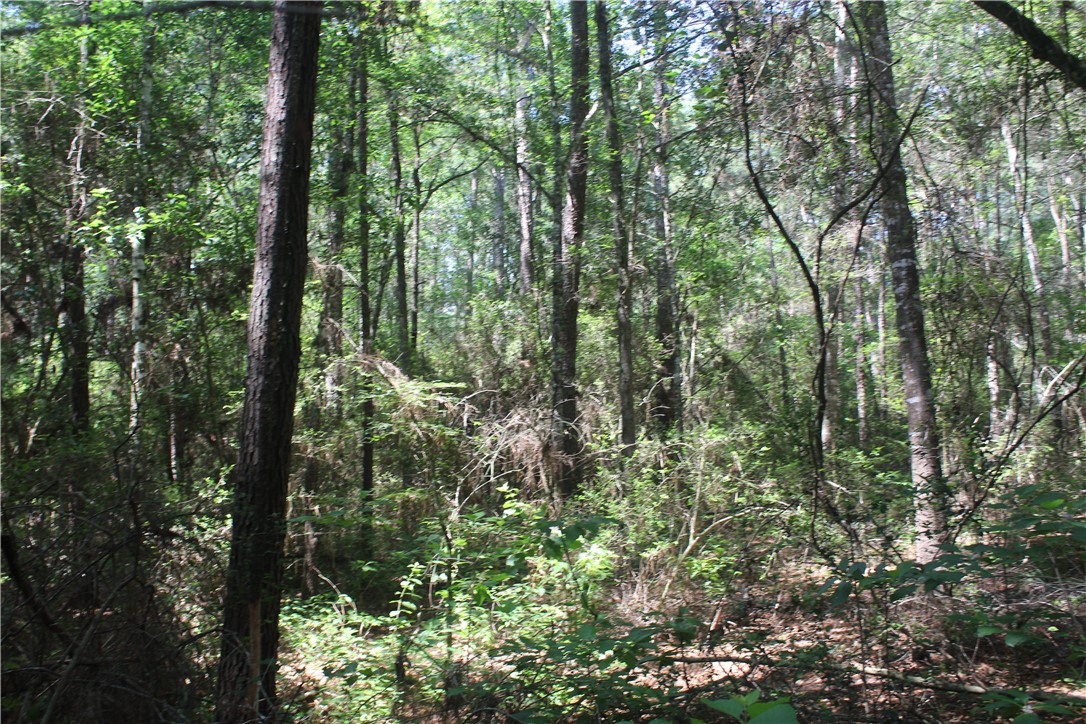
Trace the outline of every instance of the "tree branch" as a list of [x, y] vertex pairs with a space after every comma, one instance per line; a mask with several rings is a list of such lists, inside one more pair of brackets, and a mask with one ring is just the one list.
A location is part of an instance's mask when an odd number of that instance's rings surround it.
[[1060, 71], [1066, 79], [1081, 89], [1086, 90], [1086, 62], [1067, 51], [1055, 40], [1047, 34], [1028, 17], [1022, 14], [1008, 2], [997, 0], [974, 0], [974, 4], [1004, 24], [1030, 47], [1033, 57], [1051, 65]]

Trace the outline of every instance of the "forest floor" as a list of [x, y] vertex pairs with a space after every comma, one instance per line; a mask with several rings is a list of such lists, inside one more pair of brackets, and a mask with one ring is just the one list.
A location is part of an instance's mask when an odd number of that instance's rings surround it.
[[[944, 592], [917, 594], [889, 605], [868, 595], [854, 596], [846, 606], [828, 606], [829, 593], [819, 589], [829, 570], [795, 572], [751, 585], [742, 594], [711, 603], [687, 601], [686, 605], [707, 623], [695, 649], [675, 659], [684, 669], [681, 679], [690, 692], [761, 691], [763, 699], [788, 697], [801, 722], [909, 722], [939, 724], [1006, 721], [1021, 724], [1044, 721], [1086, 722], [1086, 662], [1055, 626], [1033, 626], [1024, 642], [998, 635], [978, 635], [976, 601]], [[1068, 622], [1081, 642], [1086, 609]], [[1022, 602], [1022, 590], [990, 591], [1008, 601]], [[735, 721], [706, 717], [702, 708], [693, 716], [708, 721]]]
[[[541, 674], [518, 685], [536, 689], [529, 695], [505, 687], [505, 698], [478, 695], [443, 711], [409, 695], [387, 721], [410, 722], [676, 722], [729, 722], [737, 720], [710, 709], [702, 703], [758, 691], [762, 701], [788, 699], [800, 723], [860, 722], [935, 724], [974, 722], [1086, 722], [1086, 673], [1079, 648], [1083, 632], [1060, 630], [1081, 625], [1085, 610], [1056, 625], [1037, 623], [1019, 628], [1020, 636], [985, 632], [974, 593], [958, 595], [944, 591], [918, 594], [890, 603], [866, 593], [849, 597], [845, 605], [833, 605], [824, 586], [828, 569], [789, 572], [755, 582], [714, 602], [691, 590], [672, 592], [665, 602], [636, 584], [612, 590], [615, 595], [603, 607], [606, 617], [626, 622], [607, 635], [619, 640], [654, 619], [644, 613], [653, 609], [682, 610], [695, 627], [684, 640], [657, 635], [659, 658], [612, 678], [566, 667], [563, 676], [593, 685], [623, 687], [669, 692], [646, 712], [631, 703], [589, 713], [592, 707], [570, 706], [568, 714], [520, 715], [517, 706], [556, 682]], [[491, 659], [475, 658], [464, 683], [476, 693], [507, 685], [515, 663], [510, 656]], [[986, 591], [1009, 610], [1023, 606], [1023, 591]], [[322, 686], [318, 676], [293, 683], [312, 697]], [[441, 657], [435, 649], [431, 662]]]
[[[724, 685], [771, 692], [789, 697], [802, 722], [937, 722], [944, 723], [996, 721], [1005, 713], [1008, 721], [1023, 711], [1013, 692], [1027, 692], [1031, 700], [1068, 697], [1086, 701], [1086, 686], [1065, 681], [1066, 662], [1052, 658], [1052, 650], [1043, 645], [1010, 648], [1003, 641], [976, 639], [970, 631], [958, 637], [941, 622], [919, 608], [936, 608], [939, 604], [915, 603], [911, 626], [883, 626], [860, 615], [826, 613], [812, 617], [811, 612], [798, 607], [758, 606], [758, 598], [742, 624], [728, 625], [691, 658], [687, 680], [692, 688], [712, 690]], [[1086, 722], [1086, 713], [1076, 719]], [[931, 627], [918, 635], [915, 630]]]

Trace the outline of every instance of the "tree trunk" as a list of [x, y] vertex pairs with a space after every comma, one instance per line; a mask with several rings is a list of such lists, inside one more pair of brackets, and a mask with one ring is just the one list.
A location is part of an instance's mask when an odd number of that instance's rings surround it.
[[493, 223], [492, 232], [492, 265], [495, 275], [496, 292], [499, 298], [505, 296], [505, 269], [506, 265], [505, 256], [506, 234], [505, 203], [505, 191], [506, 183], [504, 167], [500, 165], [494, 169]]
[[1052, 360], [1054, 348], [1045, 287], [1042, 275], [1040, 258], [1033, 227], [1026, 178], [1020, 162], [1019, 152], [1009, 120], [1004, 119], [1001, 129], [1014, 186], [1014, 200], [1017, 211], [1021, 236], [1028, 265], [1038, 316], [1038, 324], [1041, 340], [1041, 349], [1043, 353], [1043, 364], [1049, 364]]
[[333, 139], [328, 171], [328, 180], [330, 193], [327, 259], [321, 270], [322, 294], [322, 307], [316, 343], [317, 359], [324, 372], [324, 407], [334, 409], [339, 404], [338, 391], [342, 374], [341, 358], [343, 351], [343, 283], [342, 256], [344, 246], [348, 191], [353, 158], [353, 129], [340, 126], [333, 131]]
[[866, 303], [864, 297], [863, 277], [859, 274], [854, 281], [855, 304], [853, 342], [855, 349], [855, 398], [857, 422], [857, 439], [860, 449], [867, 449], [870, 438], [870, 425], [868, 411], [868, 384], [866, 338]]
[[368, 116], [369, 94], [369, 47], [368, 36], [363, 33], [358, 42], [355, 71], [357, 82], [357, 131], [356, 164], [359, 177], [358, 187], [359, 235], [359, 269], [358, 296], [360, 329], [359, 333], [362, 343], [362, 351], [367, 354], [372, 352], [372, 341], [374, 330], [371, 290], [370, 233], [369, 176], [368, 169], [369, 131]]
[[872, 375], [875, 381], [878, 395], [878, 403], [875, 408], [881, 412], [884, 408], [889, 397], [887, 351], [888, 345], [886, 291], [886, 275], [882, 268], [872, 264], [870, 281], [877, 287], [877, 300], [874, 323], [877, 334], [877, 350], [872, 361]]
[[[840, 336], [837, 331], [838, 319], [836, 309], [831, 314], [830, 330], [824, 339], [824, 348], [821, 352], [824, 361], [823, 370], [823, 385], [825, 408], [821, 423], [820, 438], [823, 451], [832, 452], [836, 446], [836, 432], [839, 424], [841, 396], [840, 390], [839, 357]], [[835, 298], [840, 291], [840, 285], [831, 285], [831, 295]]]
[[564, 163], [562, 152], [561, 119], [563, 114], [562, 101], [557, 88], [557, 64], [554, 57], [553, 28], [553, 12], [551, 0], [545, 0], [544, 10], [545, 20], [541, 35], [546, 55], [548, 88], [550, 110], [549, 119], [549, 131], [551, 146], [551, 168], [549, 174], [553, 182], [550, 198], [551, 214], [551, 244], [553, 249], [561, 244], [562, 224], [562, 190]]
[[774, 341], [777, 351], [777, 363], [780, 377], [781, 409], [792, 409], [795, 403], [791, 390], [791, 380], [786, 348], [787, 338], [781, 307], [779, 278], [776, 266], [773, 238], [774, 229], [767, 224], [767, 239], [769, 259], [770, 280], [774, 302]]
[[1062, 205], [1058, 199], [1054, 185], [1050, 177], [1047, 182], [1047, 188], [1049, 200], [1049, 210], [1060, 245], [1061, 256], [1060, 285], [1067, 291], [1072, 290], [1072, 271], [1073, 263], [1066, 215], [1062, 211]]
[[670, 138], [669, 115], [666, 84], [666, 64], [663, 57], [665, 49], [664, 4], [654, 7], [654, 23], [660, 59], [656, 61], [654, 69], [654, 89], [656, 154], [653, 175], [656, 203], [656, 245], [655, 264], [656, 290], [655, 337], [662, 351], [657, 363], [653, 414], [661, 438], [666, 438], [675, 428], [681, 432], [682, 412], [681, 348], [671, 222], [667, 148]]
[[[470, 228], [465, 269], [467, 306], [466, 315], [470, 317], [471, 311], [471, 301], [474, 297], [475, 291], [475, 258], [477, 247], [476, 225], [472, 223]], [[469, 218], [475, 219], [478, 213], [479, 185], [479, 173], [477, 169], [471, 176], [470, 190], [468, 202], [469, 206]]]
[[[830, 315], [822, 350], [822, 380], [815, 383], [821, 385], [825, 402], [820, 434], [823, 451], [832, 451], [836, 448], [842, 414], [840, 353], [843, 342], [840, 330], [844, 314], [842, 305], [845, 294], [844, 269], [850, 268], [861, 224], [854, 208], [840, 222], [838, 228], [818, 249], [816, 259], [816, 277], [827, 289], [826, 296], [830, 304]], [[854, 131], [850, 97], [855, 85], [855, 61], [853, 45], [847, 33], [847, 8], [843, 2], [836, 4], [837, 20], [835, 27], [833, 66], [834, 97], [832, 105], [831, 141], [828, 145], [833, 155], [832, 162], [838, 170], [833, 176], [831, 213], [836, 214], [850, 203], [855, 190], [850, 182], [856, 162], [851, 141]]]
[[570, 111], [571, 141], [560, 237], [554, 249], [553, 262], [553, 302], [552, 335], [553, 352], [552, 385], [554, 417], [552, 436], [554, 448], [559, 454], [557, 477], [559, 495], [566, 499], [578, 489], [583, 476], [581, 456], [582, 443], [578, 427], [577, 413], [576, 364], [578, 329], [580, 255], [584, 230], [588, 161], [588, 145], [584, 127], [588, 111], [589, 47], [587, 2], [576, 1], [570, 4], [571, 30], [571, 92]]
[[[65, 212], [66, 231], [62, 265], [62, 293], [61, 308], [65, 321], [60, 337], [64, 346], [64, 372], [68, 381], [71, 429], [77, 434], [87, 431], [90, 425], [89, 358], [89, 335], [86, 310], [85, 277], [85, 250], [76, 231], [85, 219], [88, 208], [86, 176], [89, 159], [87, 117], [83, 96], [76, 98], [76, 112], [79, 119], [69, 151], [69, 202]], [[80, 39], [80, 86], [86, 86], [85, 77], [91, 54], [90, 40], [85, 36]], [[89, 0], [81, 8], [83, 20], [89, 19]]]
[[412, 361], [418, 360], [418, 347], [419, 313], [421, 286], [420, 275], [421, 232], [421, 217], [423, 206], [423, 194], [421, 178], [421, 125], [415, 122], [412, 126], [412, 133], [414, 152], [412, 171], [412, 181], [413, 197], [412, 210], [413, 214], [412, 229], [411, 274], [410, 326], [409, 357]]
[[145, 372], [144, 359], [146, 353], [144, 296], [143, 291], [146, 270], [145, 255], [150, 233], [147, 223], [147, 208], [149, 201], [148, 181], [151, 177], [150, 150], [152, 128], [153, 58], [155, 31], [150, 12], [151, 6], [143, 0], [144, 23], [142, 37], [140, 80], [141, 90], [139, 105], [136, 145], [137, 162], [136, 201], [133, 222], [134, 227], [129, 238], [132, 253], [131, 286], [132, 297], [130, 322], [133, 344], [131, 366], [130, 429], [134, 434], [134, 462], [139, 456], [139, 429], [141, 420], [140, 407], [142, 402]]
[[388, 104], [389, 138], [393, 192], [393, 248], [396, 278], [395, 294], [397, 314], [397, 363], [406, 373], [411, 374], [410, 336], [406, 252], [406, 238], [401, 147], [399, 136], [399, 107], [394, 93], [390, 93]]
[[608, 160], [608, 172], [612, 213], [612, 228], [616, 253], [616, 272], [618, 283], [616, 314], [619, 372], [620, 439], [623, 456], [632, 455], [636, 439], [635, 414], [633, 387], [632, 327], [631, 323], [632, 291], [629, 266], [630, 244], [624, 220], [624, 206], [622, 156], [622, 143], [615, 105], [612, 77], [611, 42], [607, 4], [604, 0], [596, 0], [595, 6], [601, 103], [605, 114]]
[[530, 295], [534, 278], [532, 244], [532, 211], [531, 184], [528, 166], [530, 160], [527, 121], [528, 111], [531, 105], [531, 96], [522, 88], [516, 101], [514, 123], [517, 134], [515, 156], [517, 171], [517, 195], [519, 246], [519, 265], [518, 270], [519, 290], [522, 296]]
[[285, 514], [294, 407], [300, 350], [300, 319], [306, 267], [309, 176], [322, 3], [277, 1], [274, 10], [261, 163], [255, 261], [248, 331], [248, 363], [238, 463], [234, 471], [233, 531], [225, 597], [215, 721], [224, 724], [275, 720], [278, 629], [285, 531]]
[[906, 173], [900, 156], [899, 136], [901, 129], [896, 106], [890, 42], [884, 4], [880, 2], [864, 2], [850, 6], [862, 21], [867, 43], [865, 60], [875, 99], [873, 125], [883, 173], [881, 181], [881, 209], [886, 231], [887, 259], [891, 270], [896, 310], [896, 323], [905, 395], [916, 522], [916, 559], [922, 563], [930, 562], [938, 553], [938, 545], [945, 540], [947, 529], [946, 511], [947, 491], [942, 472], [933, 392], [920, 294], [920, 281], [916, 250], [917, 240], [916, 226], [908, 205]]
[[[322, 308], [315, 343], [316, 365], [323, 375], [324, 386], [320, 394], [309, 400], [305, 414], [306, 426], [317, 433], [327, 425], [328, 419], [337, 420], [343, 368], [343, 275], [341, 257], [344, 245], [348, 190], [353, 156], [354, 129], [339, 123], [331, 131], [332, 141], [328, 162], [328, 185], [330, 193], [328, 212], [328, 241], [326, 259], [318, 266], [322, 292]], [[322, 476], [333, 470], [333, 466], [323, 466], [317, 449], [311, 445], [306, 456], [303, 480], [304, 505], [307, 515], [317, 515], [316, 499]], [[307, 596], [316, 593], [318, 540], [315, 523], [307, 519], [304, 524], [303, 587]]]
[[[1001, 381], [1002, 354], [1000, 341], [1005, 335], [1001, 309], [990, 321], [985, 348], [986, 378], [986, 385], [988, 393], [988, 444], [994, 449], [1000, 442], [1004, 432]], [[994, 275], [993, 261], [999, 253], [998, 249], [992, 249], [989, 242], [992, 237], [991, 225], [987, 214], [983, 212], [977, 200], [988, 193], [985, 189], [976, 188], [970, 197], [974, 211], [974, 226], [977, 230], [981, 244], [982, 264], [984, 273], [989, 276]]]
[[[358, 41], [358, 56], [355, 69], [357, 84], [357, 154], [359, 222], [359, 309], [361, 348], [363, 355], [372, 354], [374, 333], [371, 303], [369, 188], [368, 162], [369, 136], [368, 114], [369, 92], [369, 37], [364, 30]], [[362, 380], [362, 475], [361, 484], [363, 495], [368, 503], [373, 494], [375, 475], [375, 445], [373, 432], [375, 412], [372, 385], [367, 376]], [[367, 557], [371, 555], [372, 520], [369, 508], [364, 510], [360, 534], [363, 541], [363, 555]]]

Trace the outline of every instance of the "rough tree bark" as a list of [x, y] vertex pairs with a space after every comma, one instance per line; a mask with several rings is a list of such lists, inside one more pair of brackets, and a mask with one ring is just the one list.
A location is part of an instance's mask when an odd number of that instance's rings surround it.
[[400, 142], [400, 111], [394, 91], [389, 93], [388, 108], [389, 135], [393, 194], [393, 212], [394, 216], [393, 245], [396, 279], [395, 295], [397, 315], [397, 363], [406, 373], [411, 374], [410, 330], [406, 252], [406, 230], [401, 147]]
[[275, 720], [276, 716], [276, 672], [287, 487], [300, 348], [300, 319], [306, 267], [310, 159], [322, 2], [301, 3], [277, 0], [274, 10], [261, 163], [253, 286], [248, 327], [248, 366], [238, 462], [233, 474], [234, 494], [232, 540], [225, 595], [215, 719], [220, 724]]
[[518, 277], [520, 295], [527, 296], [531, 293], [534, 276], [534, 263], [532, 249], [532, 200], [531, 181], [528, 166], [530, 159], [530, 149], [527, 124], [528, 112], [531, 106], [531, 97], [526, 88], [521, 87], [516, 101], [514, 123], [517, 134], [515, 153], [517, 172], [517, 197], [519, 244], [519, 254]]
[[422, 159], [421, 154], [421, 124], [416, 122], [411, 125], [414, 152], [412, 170], [412, 230], [411, 275], [410, 324], [409, 353], [411, 360], [418, 360], [418, 325], [421, 290], [420, 271], [421, 245], [421, 216], [424, 204], [421, 176]]
[[571, 140], [560, 236], [554, 248], [553, 259], [552, 339], [553, 351], [552, 386], [554, 414], [552, 436], [552, 444], [559, 457], [556, 479], [559, 495], [564, 498], [573, 495], [582, 480], [581, 440], [577, 425], [576, 361], [578, 329], [580, 255], [584, 231], [588, 162], [588, 145], [584, 127], [588, 112], [589, 46], [587, 1], [570, 2], [571, 34], [571, 90], [570, 113]]
[[629, 265], [631, 241], [628, 237], [624, 217], [622, 142], [615, 106], [612, 77], [611, 42], [607, 4], [604, 0], [596, 0], [595, 7], [601, 104], [605, 113], [608, 162], [608, 173], [612, 211], [612, 228], [616, 253], [616, 271], [618, 282], [616, 313], [619, 372], [620, 434], [623, 456], [632, 455], [636, 439], [635, 414], [633, 388], [632, 327], [631, 323], [632, 293]]
[[506, 263], [505, 254], [506, 236], [505, 197], [506, 182], [504, 166], [498, 165], [493, 170], [494, 189], [493, 208], [493, 222], [491, 232], [491, 256], [492, 266], [495, 276], [496, 293], [498, 297], [504, 297], [506, 292], [505, 283], [505, 273]]
[[[60, 334], [64, 349], [64, 374], [68, 381], [71, 429], [77, 434], [87, 431], [90, 425], [90, 386], [89, 335], [86, 309], [85, 278], [85, 250], [76, 232], [86, 217], [88, 209], [87, 170], [90, 157], [88, 118], [83, 97], [79, 95], [76, 100], [75, 112], [78, 119], [68, 156], [69, 198], [65, 213], [65, 235], [62, 252], [62, 297], [60, 306], [65, 322]], [[80, 39], [80, 87], [86, 86], [85, 76], [92, 52], [90, 40], [86, 35]], [[86, 0], [81, 7], [82, 17], [86, 22], [89, 18], [90, 1]]]
[[656, 243], [655, 266], [656, 292], [655, 335], [662, 352], [658, 358], [653, 400], [653, 415], [661, 438], [666, 439], [673, 430], [682, 431], [682, 385], [681, 346], [679, 320], [679, 301], [677, 291], [670, 208], [670, 183], [668, 171], [668, 145], [670, 141], [670, 118], [667, 95], [666, 67], [667, 7], [664, 3], [653, 7], [653, 28], [658, 59], [654, 66], [655, 155], [653, 173], [656, 202]]
[[562, 231], [562, 191], [564, 162], [562, 148], [561, 118], [563, 114], [563, 102], [558, 90], [557, 81], [557, 65], [554, 54], [553, 27], [553, 10], [551, 0], [544, 0], [544, 24], [540, 31], [541, 39], [545, 51], [549, 114], [548, 123], [548, 132], [551, 149], [549, 174], [552, 181], [549, 201], [551, 222], [549, 231], [552, 248], [559, 245]]
[[[369, 58], [371, 38], [364, 30], [358, 37], [355, 70], [357, 94], [354, 98], [357, 128], [356, 163], [358, 174], [359, 242], [359, 262], [358, 295], [361, 347], [363, 355], [373, 354], [375, 324], [371, 298], [369, 177], [369, 129], [368, 118], [369, 96]], [[375, 477], [375, 452], [374, 429], [375, 405], [372, 384], [363, 371], [361, 448], [362, 456], [362, 475], [361, 484], [363, 495], [368, 503], [373, 493]], [[372, 512], [367, 508], [360, 523], [360, 536], [363, 542], [361, 555], [369, 557], [371, 553], [372, 533]]]
[[151, 177], [150, 150], [152, 127], [153, 59], [156, 31], [151, 19], [151, 6], [145, 0], [143, 4], [144, 20], [141, 43], [140, 95], [136, 143], [137, 166], [136, 201], [133, 217], [134, 227], [129, 239], [131, 250], [131, 316], [130, 321], [133, 344], [130, 372], [131, 380], [130, 403], [130, 431], [135, 432], [133, 460], [139, 457], [139, 429], [141, 421], [140, 407], [142, 402], [145, 377], [144, 360], [146, 349], [145, 312], [143, 291], [146, 267], [145, 259], [150, 233], [147, 223], [147, 208], [149, 201], [148, 183]]
[[886, 232], [887, 260], [890, 266], [896, 310], [896, 322], [905, 395], [916, 523], [916, 559], [922, 563], [930, 562], [938, 553], [938, 546], [944, 539], [947, 527], [946, 512], [947, 490], [941, 467], [940, 448], [920, 292], [920, 280], [916, 249], [917, 243], [916, 225], [908, 204], [906, 174], [900, 155], [901, 124], [897, 114], [890, 42], [885, 9], [883, 2], [864, 2], [851, 5], [851, 10], [860, 19], [866, 44], [864, 61], [874, 99], [873, 129], [882, 168], [880, 205]]
[[857, 275], [853, 282], [854, 294], [854, 319], [853, 342], [855, 350], [855, 407], [857, 423], [857, 441], [860, 449], [867, 449], [870, 439], [870, 426], [868, 408], [868, 364], [866, 346], [867, 341], [866, 324], [866, 305], [863, 275]]

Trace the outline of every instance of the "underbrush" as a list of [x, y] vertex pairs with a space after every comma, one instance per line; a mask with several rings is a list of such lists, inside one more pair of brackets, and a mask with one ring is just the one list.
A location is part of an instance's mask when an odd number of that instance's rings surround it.
[[494, 511], [445, 508], [446, 513], [420, 526], [402, 548], [414, 557], [391, 557], [381, 565], [398, 567], [398, 587], [383, 605], [339, 593], [286, 602], [283, 615], [285, 696], [297, 721], [660, 722], [730, 721], [779, 722], [876, 721], [880, 722], [1073, 721], [1082, 715], [1086, 683], [1085, 500], [1026, 486], [993, 507], [993, 515], [968, 546], [949, 547], [934, 562], [840, 560], [829, 566], [801, 544], [808, 521], [789, 501], [787, 484], [751, 474], [756, 465], [691, 467], [690, 455], [682, 465], [644, 466], [642, 475], [601, 482], [566, 508], [569, 518], [548, 518], [548, 505], [504, 486]]

